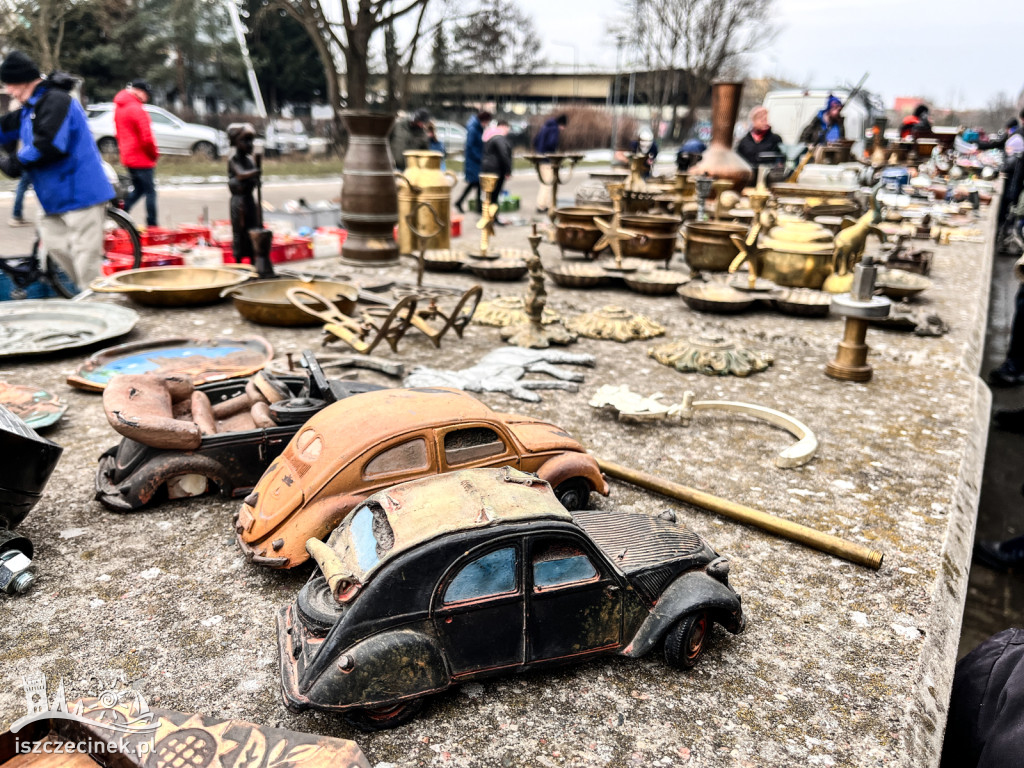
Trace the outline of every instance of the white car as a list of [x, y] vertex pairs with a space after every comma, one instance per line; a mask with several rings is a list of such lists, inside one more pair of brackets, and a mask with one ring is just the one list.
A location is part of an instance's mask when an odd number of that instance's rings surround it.
[[[227, 154], [230, 147], [226, 133], [207, 126], [185, 122], [162, 108], [147, 104], [143, 107], [149, 115], [156, 144], [161, 155], [192, 155], [198, 158], [213, 160]], [[103, 103], [88, 106], [86, 110], [90, 130], [102, 154], [110, 156], [117, 154], [117, 147], [113, 103]]]
[[267, 155], [284, 154], [295, 152], [303, 153], [309, 151], [310, 143], [309, 138], [301, 121], [296, 119], [277, 118], [268, 121], [265, 134], [264, 147]]

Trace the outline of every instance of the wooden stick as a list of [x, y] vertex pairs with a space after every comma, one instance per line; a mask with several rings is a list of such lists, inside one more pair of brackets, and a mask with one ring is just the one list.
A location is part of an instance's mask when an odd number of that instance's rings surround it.
[[760, 528], [774, 534], [860, 565], [879, 570], [884, 557], [883, 553], [846, 540], [713, 495], [708, 493], [595, 457], [601, 469], [606, 475], [719, 514], [742, 523]]

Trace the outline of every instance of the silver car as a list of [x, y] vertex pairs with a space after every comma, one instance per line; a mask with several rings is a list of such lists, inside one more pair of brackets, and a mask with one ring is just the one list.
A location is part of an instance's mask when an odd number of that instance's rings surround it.
[[[198, 158], [214, 160], [229, 152], [227, 133], [207, 126], [185, 122], [162, 108], [147, 104], [143, 107], [150, 117], [153, 133], [160, 155], [192, 155]], [[87, 107], [88, 124], [99, 149], [104, 155], [113, 156], [117, 154], [117, 146], [113, 103], [101, 103]]]

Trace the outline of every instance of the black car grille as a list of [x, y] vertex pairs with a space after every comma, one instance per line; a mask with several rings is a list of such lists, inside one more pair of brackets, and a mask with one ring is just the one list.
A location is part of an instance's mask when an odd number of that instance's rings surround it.
[[[631, 573], [656, 567], [702, 551], [705, 544], [699, 535], [675, 522], [638, 513], [589, 510], [573, 512], [573, 518], [625, 573]], [[656, 576], [662, 569], [644, 575], [643, 579], [667, 578]]]
[[661, 567], [640, 573], [634, 574], [633, 579], [641, 589], [645, 591], [653, 597], [660, 595], [667, 582], [672, 578], [675, 573], [675, 569], [665, 567]]

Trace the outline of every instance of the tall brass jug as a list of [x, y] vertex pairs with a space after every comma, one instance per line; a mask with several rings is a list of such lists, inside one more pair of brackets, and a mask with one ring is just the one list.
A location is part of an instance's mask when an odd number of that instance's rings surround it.
[[[399, 183], [398, 198], [398, 244], [400, 253], [409, 255], [420, 248], [433, 249], [450, 249], [450, 199], [452, 190], [458, 180], [456, 175], [449, 171], [442, 171], [440, 167], [443, 156], [439, 151], [408, 151], [404, 153], [406, 160], [406, 169], [402, 178], [406, 183]], [[416, 230], [425, 234], [437, 232], [420, 244], [409, 225], [408, 216], [416, 208], [414, 223]], [[420, 203], [428, 203], [437, 215], [437, 221], [425, 206], [416, 207]]]

